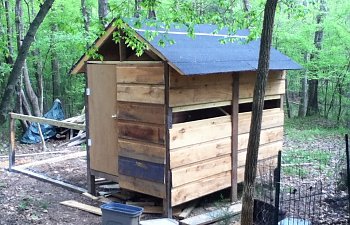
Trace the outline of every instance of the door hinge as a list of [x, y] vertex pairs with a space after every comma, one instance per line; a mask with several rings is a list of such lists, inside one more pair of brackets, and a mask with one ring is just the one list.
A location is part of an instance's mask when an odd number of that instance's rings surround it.
[[90, 146], [92, 145], [92, 140], [90, 139], [87, 140], [87, 145]]
[[90, 88], [86, 88], [86, 95], [89, 96], [90, 94]]

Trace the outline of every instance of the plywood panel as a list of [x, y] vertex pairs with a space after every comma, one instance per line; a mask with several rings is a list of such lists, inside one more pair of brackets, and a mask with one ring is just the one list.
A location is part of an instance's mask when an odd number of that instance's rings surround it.
[[120, 187], [126, 189], [146, 194], [160, 198], [166, 198], [165, 189], [165, 184], [162, 184], [150, 181], [144, 180], [138, 178], [121, 175], [119, 175], [119, 183]]
[[207, 177], [198, 181], [181, 186], [172, 189], [172, 207], [180, 204], [203, 196], [223, 189], [230, 187], [231, 183], [231, 175], [230, 170], [226, 172]]
[[119, 119], [118, 126], [118, 134], [120, 138], [135, 140], [154, 143], [159, 144], [164, 144], [165, 142], [165, 127], [161, 125], [146, 124], [129, 122], [130, 121], [120, 121]]
[[231, 116], [222, 116], [224, 117], [219, 117], [208, 119], [189, 122], [184, 123], [174, 124], [172, 129], [169, 130], [170, 136], [170, 149], [173, 149], [189, 145], [206, 142], [231, 136]]
[[152, 65], [144, 65], [122, 66], [117, 66], [117, 82], [119, 83], [134, 84], [164, 84], [164, 68], [163, 64], [154, 65], [150, 64]]
[[127, 84], [117, 84], [117, 100], [119, 101], [134, 102], [147, 103], [160, 104], [164, 104], [164, 86], [162, 85], [147, 85]]
[[119, 139], [119, 156], [121, 156], [142, 160], [157, 163], [165, 163], [165, 146], [148, 143], [131, 140], [121, 139]]
[[[281, 140], [283, 140], [283, 126], [279, 126], [281, 127], [277, 127], [261, 130], [260, 141], [260, 145]], [[246, 134], [240, 134], [238, 137], [238, 148], [239, 150], [247, 148], [249, 136], [249, 133], [244, 133]]]
[[90, 148], [90, 165], [91, 169], [113, 175], [117, 175], [117, 159], [118, 155], [117, 140], [116, 136], [117, 132], [117, 121], [111, 117], [117, 112], [116, 99], [117, 92], [116, 91], [116, 86], [115, 65], [111, 64], [107, 65], [103, 64], [87, 64], [88, 87], [91, 89], [88, 99], [89, 131], [89, 137], [92, 141], [92, 144]]
[[208, 142], [187, 146], [181, 148], [175, 149], [170, 151], [170, 168], [174, 168], [187, 165], [193, 163], [198, 162], [228, 154], [230, 154], [231, 150], [231, 138], [230, 137]]
[[129, 102], [118, 102], [118, 119], [125, 120], [141, 122], [157, 124], [165, 124], [165, 109], [164, 105], [152, 104], [137, 103]]
[[[263, 145], [262, 144], [259, 148], [258, 160], [261, 160], [269, 158], [278, 155], [278, 151], [282, 150], [283, 141], [281, 140], [282, 141], [278, 141], [270, 143]], [[246, 155], [246, 150], [242, 151], [241, 150], [238, 154], [238, 167], [241, 167], [245, 165]]]
[[181, 185], [199, 180], [209, 176], [221, 173], [227, 171], [231, 170], [231, 155], [226, 155], [224, 156], [218, 157], [211, 159], [188, 165], [178, 168], [172, 170], [172, 184], [174, 188]]
[[[279, 108], [265, 110], [263, 110], [262, 129], [265, 129], [273, 127], [283, 126], [284, 122], [284, 115], [283, 111]], [[250, 128], [251, 118], [251, 112], [247, 112], [245, 113], [239, 113], [239, 118], [238, 133], [240, 134], [249, 132]]]

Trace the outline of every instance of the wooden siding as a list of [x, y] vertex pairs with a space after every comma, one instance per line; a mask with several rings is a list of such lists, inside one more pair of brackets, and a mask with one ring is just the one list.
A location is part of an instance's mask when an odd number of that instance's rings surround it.
[[119, 184], [123, 188], [162, 198], [166, 197], [165, 190], [164, 174], [165, 162], [165, 125], [166, 119], [164, 101], [164, 68], [163, 63], [153, 63], [149, 64], [118, 65], [116, 71], [117, 82], [118, 128], [119, 160]]

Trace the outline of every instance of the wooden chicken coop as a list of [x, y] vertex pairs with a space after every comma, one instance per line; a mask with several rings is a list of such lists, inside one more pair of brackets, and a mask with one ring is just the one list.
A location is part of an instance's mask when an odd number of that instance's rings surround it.
[[[226, 30], [213, 34], [215, 27], [211, 25], [199, 25], [195, 27], [195, 39], [188, 37], [184, 29], [176, 28], [165, 31], [158, 27], [156, 31], [160, 34], [152, 40], [147, 40], [146, 31], [154, 28], [134, 29], [136, 38], [147, 45], [148, 49], [139, 57], [122, 41], [118, 45], [112, 40], [114, 32], [119, 32], [112, 22], [106, 29], [106, 33], [93, 44], [104, 61], [95, 61], [84, 55], [72, 69], [71, 74], [85, 73], [87, 80], [87, 101], [88, 171], [89, 191], [95, 193], [94, 180], [95, 176], [117, 181], [122, 188], [162, 198], [165, 213], [169, 215], [172, 207], [226, 188], [231, 188], [234, 196], [238, 183], [243, 181], [245, 159], [251, 119], [252, 99], [258, 61], [259, 40], [243, 44], [238, 42], [220, 44], [220, 39], [228, 37]], [[263, 116], [259, 155], [259, 160], [276, 157], [278, 152], [282, 148], [284, 116], [283, 109], [283, 96], [285, 92], [285, 82], [286, 70], [299, 69], [300, 66], [276, 50], [272, 48], [270, 68]], [[162, 47], [158, 46], [159, 40], [166, 34], [167, 38], [173, 40], [175, 44]], [[235, 36], [240, 39], [246, 38], [248, 31], [239, 31]]]

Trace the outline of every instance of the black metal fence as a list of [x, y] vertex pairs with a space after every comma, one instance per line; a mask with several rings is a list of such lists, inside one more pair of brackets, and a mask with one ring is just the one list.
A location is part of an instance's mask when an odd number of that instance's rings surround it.
[[254, 217], [255, 225], [267, 225], [271, 224], [291, 225], [332, 224], [350, 224], [349, 219], [350, 213], [349, 205], [350, 200], [349, 195], [350, 179], [348, 135], [345, 136], [345, 148], [338, 149], [330, 148], [327, 151], [318, 149], [313, 151], [304, 153], [298, 150], [294, 152], [284, 154], [283, 156], [279, 153], [277, 169], [275, 160], [266, 160], [259, 163], [257, 169], [257, 175], [255, 191]]

